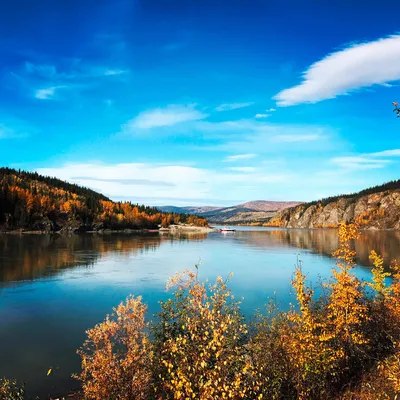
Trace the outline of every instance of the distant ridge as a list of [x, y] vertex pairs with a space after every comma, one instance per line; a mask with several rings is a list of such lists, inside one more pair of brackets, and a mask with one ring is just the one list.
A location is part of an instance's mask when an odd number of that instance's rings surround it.
[[196, 207], [190, 206], [186, 207], [164, 206], [158, 208], [166, 212], [175, 212], [193, 214], [207, 218], [208, 221], [212, 223], [231, 224], [237, 224], [260, 223], [265, 222], [272, 218], [279, 211], [301, 204], [300, 202], [290, 201], [291, 202], [256, 200], [229, 207], [220, 207], [206, 206]]
[[301, 204], [300, 202], [294, 201], [275, 201], [255, 200], [257, 201], [252, 201], [241, 204], [237, 207], [241, 207], [249, 209], [256, 211], [277, 211], [281, 210]]
[[176, 206], [156, 206], [156, 208], [165, 212], [177, 213], [194, 214], [199, 214], [219, 209], [221, 207], [205, 206], [186, 206], [182, 207]]

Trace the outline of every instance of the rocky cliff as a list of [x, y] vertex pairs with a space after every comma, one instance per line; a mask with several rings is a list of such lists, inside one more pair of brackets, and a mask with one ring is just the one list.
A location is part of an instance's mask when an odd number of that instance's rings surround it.
[[334, 198], [330, 201], [322, 201], [300, 205], [281, 211], [265, 225], [292, 228], [324, 228], [335, 227], [342, 221], [358, 223], [361, 228], [370, 229], [400, 229], [400, 189], [392, 189], [369, 194], [362, 195], [363, 191], [357, 194]]

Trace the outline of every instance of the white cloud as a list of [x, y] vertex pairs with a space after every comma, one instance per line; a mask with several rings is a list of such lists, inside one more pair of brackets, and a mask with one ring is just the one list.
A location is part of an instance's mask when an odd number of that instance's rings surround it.
[[107, 76], [111, 76], [120, 75], [128, 73], [128, 70], [118, 69], [107, 69], [104, 71], [104, 75]]
[[[49, 64], [36, 64], [29, 62], [25, 62], [23, 70], [21, 72], [22, 76], [19, 80], [21, 85], [31, 91], [34, 87], [34, 95], [37, 99], [46, 100], [54, 98], [58, 89], [69, 87], [71, 93], [73, 89], [78, 90], [101, 84], [100, 78], [108, 79], [114, 77], [120, 77], [120, 79], [128, 74], [130, 70], [117, 68], [112, 68], [102, 65], [96, 65], [84, 63], [78, 59], [61, 60], [58, 66]], [[41, 86], [43, 88], [36, 89]]]
[[243, 103], [230, 103], [222, 104], [214, 109], [217, 111], [227, 111], [242, 108], [250, 106], [254, 104], [254, 102], [247, 102]]
[[276, 136], [272, 138], [272, 141], [277, 142], [286, 142], [290, 143], [297, 142], [304, 142], [315, 141], [321, 139], [321, 135], [315, 134], [294, 135], [289, 135], [282, 134]]
[[255, 172], [257, 169], [254, 167], [229, 167], [228, 169], [232, 171], [239, 172], [244, 172], [246, 173], [251, 172]]
[[303, 81], [298, 85], [280, 92], [274, 98], [279, 106], [290, 106], [303, 103], [315, 103], [327, 99], [334, 98], [339, 95], [348, 93], [356, 89], [371, 86], [375, 84], [383, 85], [400, 79], [400, 34], [370, 42], [352, 45], [342, 50], [329, 54], [321, 60], [311, 65], [303, 74]]
[[391, 150], [387, 150], [379, 152], [371, 153], [371, 156], [381, 157], [385, 157], [400, 156], [400, 149], [393, 149]]
[[393, 149], [379, 152], [369, 153], [365, 153], [357, 155], [338, 157], [332, 158], [331, 162], [343, 168], [357, 170], [370, 169], [374, 169], [383, 168], [394, 161], [392, 158], [395, 157], [400, 157], [400, 149]]
[[266, 112], [274, 112], [277, 110], [274, 108], [269, 108], [271, 109], [267, 109]]
[[128, 196], [132, 198], [136, 196], [161, 198], [165, 197], [170, 198], [199, 198], [206, 197], [208, 192], [207, 183], [208, 174], [206, 170], [186, 166], [176, 165], [163, 165], [139, 163], [124, 163], [122, 164], [68, 164], [58, 168], [39, 168], [37, 171], [42, 174], [47, 175], [54, 176], [86, 186], [93, 187], [110, 196], [114, 199], [124, 198]]
[[[236, 160], [235, 155], [250, 154], [287, 154], [295, 152], [303, 153], [307, 152], [332, 150], [333, 146], [338, 151], [343, 142], [337, 136], [335, 131], [327, 127], [315, 125], [287, 124], [270, 123], [262, 119], [253, 119], [227, 120], [219, 122], [201, 118], [207, 117], [192, 106], [171, 106], [166, 108], [158, 108], [143, 112], [122, 126], [120, 132], [116, 133], [116, 137], [134, 137], [144, 133], [148, 136], [150, 128], [159, 128], [151, 131], [153, 139], [155, 134], [164, 136], [163, 138], [182, 136], [187, 138], [185, 145], [177, 144], [180, 149], [188, 149], [217, 152], [221, 152], [234, 155], [230, 160]], [[286, 146], [290, 142], [297, 144], [292, 146]]]
[[36, 98], [39, 99], [49, 99], [54, 98], [55, 95], [57, 90], [61, 88], [63, 88], [66, 86], [55, 86], [47, 88], [36, 90], [35, 95]]
[[25, 62], [25, 68], [28, 73], [31, 74], [37, 75], [43, 78], [50, 78], [52, 79], [59, 76], [56, 68], [54, 65], [40, 64], [34, 64], [30, 62]]
[[249, 153], [245, 154], [240, 154], [229, 156], [223, 161], [228, 162], [234, 162], [240, 160], [246, 160], [251, 159], [257, 157], [257, 154], [252, 153]]
[[78, 59], [67, 59], [60, 63], [63, 67], [49, 64], [36, 64], [29, 62], [25, 62], [25, 72], [32, 77], [40, 78], [44, 80], [62, 82], [64, 81], [79, 80], [90, 78], [97, 78], [103, 76], [110, 76], [121, 75], [129, 73], [129, 69], [113, 68], [102, 65], [87, 64]]
[[371, 159], [366, 157], [358, 156], [348, 156], [346, 157], [336, 157], [331, 160], [333, 163], [342, 168], [354, 170], [374, 169], [381, 168], [385, 167], [388, 162], [388, 160], [375, 159]]
[[271, 114], [265, 114], [259, 113], [255, 115], [255, 118], [259, 118], [259, 119], [263, 118], [267, 118], [271, 116]]
[[149, 129], [153, 128], [171, 126], [185, 122], [199, 120], [207, 117], [207, 115], [197, 110], [193, 106], [171, 105], [165, 108], [158, 108], [143, 112], [123, 126], [123, 132], [127, 132], [129, 133], [136, 129]]
[[281, 171], [274, 172], [262, 170], [256, 172], [250, 168], [227, 172], [204, 168], [191, 167], [180, 165], [146, 164], [142, 163], [106, 164], [97, 163], [95, 164], [68, 164], [55, 168], [38, 168], [37, 172], [44, 175], [55, 176], [61, 179], [95, 189], [116, 200], [122, 199], [135, 201], [140, 198], [154, 199], [150, 204], [165, 204], [165, 198], [172, 202], [178, 202], [187, 201], [187, 203], [210, 199], [232, 199], [243, 195], [240, 191], [240, 187], [244, 185], [250, 185], [259, 190], [263, 190], [259, 182], [283, 182], [289, 177]]
[[[198, 132], [210, 140], [210, 145], [202, 148], [212, 151], [221, 151], [233, 154], [271, 154], [275, 153], [281, 155], [293, 153], [307, 153], [318, 152], [318, 154], [332, 150], [339, 151], [344, 144], [332, 128], [317, 125], [297, 124], [280, 124], [267, 122], [259, 119], [242, 119], [244, 120], [218, 122], [202, 121], [197, 122], [195, 127], [190, 127], [194, 132]], [[293, 143], [296, 145], [288, 146], [286, 143]], [[218, 139], [218, 143], [214, 142]]]

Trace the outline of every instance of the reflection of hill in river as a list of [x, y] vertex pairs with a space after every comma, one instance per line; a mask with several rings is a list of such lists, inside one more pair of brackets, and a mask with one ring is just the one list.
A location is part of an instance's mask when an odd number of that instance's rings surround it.
[[[0, 235], [0, 282], [26, 280], [58, 274], [67, 269], [79, 266], [88, 267], [93, 265], [100, 259], [110, 253], [120, 253], [128, 256], [144, 252], [156, 250], [159, 246], [170, 241], [204, 240], [208, 234], [195, 234], [170, 237], [169, 235], [129, 235], [125, 234], [93, 235], [86, 234], [69, 236], [53, 235], [28, 235], [24, 236]], [[243, 245], [263, 248], [280, 247], [291, 247], [310, 250], [317, 254], [330, 257], [332, 253], [338, 246], [337, 230], [313, 230], [304, 229], [278, 230], [236, 232], [231, 238]], [[385, 259], [385, 265], [389, 265], [390, 261], [395, 258], [400, 262], [400, 231], [363, 231], [361, 237], [355, 244], [359, 264], [367, 266], [371, 264], [368, 258], [371, 248], [383, 255]]]
[[[142, 252], [153, 251], [163, 243], [172, 239], [167, 236], [153, 235], [126, 235], [122, 234], [98, 235], [85, 234], [68, 236], [54, 235], [26, 235], [22, 236], [6, 235], [0, 235], [0, 281], [12, 281], [27, 280], [56, 274], [66, 269], [78, 266], [90, 267], [102, 257], [112, 252], [131, 254]], [[203, 240], [207, 234], [197, 235], [182, 236], [173, 240]]]
[[[302, 249], [308, 249], [318, 254], [330, 257], [339, 244], [336, 230], [332, 229], [319, 230], [299, 229], [294, 229], [286, 230], [257, 231], [246, 232], [242, 237], [241, 232], [237, 232], [239, 239], [244, 243], [253, 246], [268, 247], [275, 246], [294, 247]], [[370, 251], [374, 250], [379, 254], [384, 256], [385, 265], [389, 265], [394, 258], [400, 261], [400, 231], [362, 231], [361, 236], [355, 243], [355, 249], [357, 253], [357, 260], [359, 264], [366, 266], [371, 265], [369, 258]]]

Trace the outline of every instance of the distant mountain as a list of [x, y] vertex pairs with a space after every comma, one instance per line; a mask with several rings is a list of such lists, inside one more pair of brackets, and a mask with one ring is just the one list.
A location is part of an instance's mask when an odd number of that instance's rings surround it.
[[156, 208], [164, 212], [174, 213], [195, 214], [199, 214], [219, 209], [221, 207], [205, 206], [187, 206], [183, 207], [173, 206], [157, 206]]
[[257, 201], [252, 201], [229, 207], [218, 207], [208, 206], [196, 207], [192, 206], [184, 207], [167, 206], [158, 208], [165, 212], [170, 212], [194, 214], [205, 218], [212, 223], [228, 224], [251, 223], [262, 223], [268, 221], [275, 216], [277, 212], [300, 204], [299, 202], [292, 202], [270, 201], [259, 200]]
[[194, 214], [201, 213], [203, 213], [220, 209], [220, 207], [210, 206], [193, 206], [189, 207], [185, 207], [183, 208]]
[[171, 213], [175, 213], [194, 214], [188, 210], [188, 209], [184, 207], [172, 206], [156, 206], [157, 209], [163, 212]]
[[362, 228], [375, 229], [400, 229], [400, 180], [396, 180], [355, 193], [351, 194], [340, 195], [300, 205], [280, 211], [268, 222], [268, 226], [274, 226], [296, 228], [323, 228], [336, 227], [341, 221], [358, 223]]
[[273, 212], [282, 210], [291, 207], [296, 206], [300, 204], [300, 202], [290, 201], [272, 201], [259, 200], [255, 201], [252, 201], [244, 203], [236, 207], [241, 207], [249, 209], [256, 211], [260, 211]]

